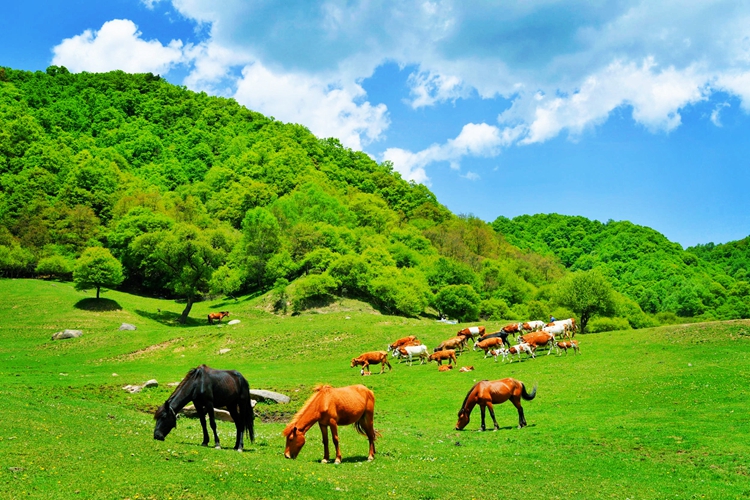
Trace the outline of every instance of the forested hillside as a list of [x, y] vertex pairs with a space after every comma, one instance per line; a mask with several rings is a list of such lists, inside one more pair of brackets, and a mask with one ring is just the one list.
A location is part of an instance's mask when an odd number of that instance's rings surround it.
[[646, 313], [668, 312], [687, 317], [698, 316], [723, 319], [746, 317], [750, 314], [747, 277], [744, 265], [748, 257], [746, 240], [718, 246], [704, 246], [683, 250], [679, 244], [673, 243], [654, 230], [625, 221], [603, 223], [580, 217], [552, 214], [522, 215], [513, 219], [498, 217], [492, 224], [494, 229], [506, 237], [511, 244], [558, 259], [571, 272], [598, 268], [608, 277], [618, 291], [635, 300]]
[[619, 325], [640, 327], [675, 316], [729, 318], [750, 316], [746, 278], [704, 251], [686, 252], [656, 232], [624, 222], [606, 223], [553, 215], [497, 219], [492, 226], [472, 216], [451, 214], [424, 185], [404, 181], [388, 162], [379, 164], [366, 154], [345, 148], [334, 138], [316, 138], [303, 126], [278, 122], [225, 99], [189, 91], [149, 74], [72, 74], [62, 67], [49, 67], [45, 73], [0, 68], [0, 272], [3, 276], [72, 279], [80, 289], [120, 288], [149, 295], [179, 298], [187, 303], [181, 321], [188, 317], [192, 303], [208, 296], [270, 293], [269, 300], [278, 313], [296, 312], [344, 297], [359, 298], [386, 312], [410, 316], [432, 313], [463, 320], [537, 318], [578, 312], [560, 293], [570, 271], [601, 270], [617, 291], [597, 313], [621, 318]]

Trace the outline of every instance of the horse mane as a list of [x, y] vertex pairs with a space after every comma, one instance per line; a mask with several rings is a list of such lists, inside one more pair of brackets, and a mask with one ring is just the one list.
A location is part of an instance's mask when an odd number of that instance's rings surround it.
[[301, 416], [305, 414], [316, 400], [317, 400], [321, 393], [327, 392], [332, 389], [332, 386], [325, 384], [317, 385], [313, 388], [313, 393], [306, 401], [294, 416], [290, 422], [282, 432], [282, 435], [286, 437], [291, 433]]
[[488, 381], [486, 380], [482, 380], [473, 385], [472, 388], [468, 391], [460, 409], [459, 410], [459, 415], [461, 412], [465, 407], [469, 397], [474, 390], [480, 383]]
[[155, 411], [154, 419], [157, 420], [163, 416], [166, 411], [167, 406], [178, 392], [181, 390], [188, 380], [189, 380], [195, 375], [197, 371], [206, 365], [202, 365], [195, 368], [190, 369], [186, 375], [180, 382], [173, 392], [165, 402]]

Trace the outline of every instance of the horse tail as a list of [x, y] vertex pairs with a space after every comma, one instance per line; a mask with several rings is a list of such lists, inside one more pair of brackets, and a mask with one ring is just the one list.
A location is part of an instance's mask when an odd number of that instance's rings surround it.
[[239, 407], [240, 417], [244, 425], [245, 431], [251, 442], [254, 443], [255, 436], [254, 425], [255, 416], [249, 391], [249, 385], [244, 376], [240, 375], [240, 400]]
[[[374, 429], [374, 424], [373, 420], [374, 412], [374, 394], [367, 388], [365, 398], [365, 410], [360, 418], [353, 425], [356, 430], [359, 434], [367, 436], [365, 425], [368, 423], [368, 418], [370, 419], [369, 426], [372, 427], [375, 438], [382, 437], [381, 433]], [[372, 405], [373, 411], [368, 413], [368, 406]]]
[[535, 384], [531, 392], [532, 393], [528, 393], [524, 384], [522, 383], [521, 382], [522, 388], [522, 393], [521, 395], [524, 400], [529, 401], [533, 400], [535, 398], [537, 389], [537, 384]]

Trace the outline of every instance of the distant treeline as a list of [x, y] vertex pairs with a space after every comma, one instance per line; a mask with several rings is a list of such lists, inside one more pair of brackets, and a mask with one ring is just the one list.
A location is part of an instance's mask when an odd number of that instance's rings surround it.
[[674, 320], [674, 315], [705, 318], [750, 317], [744, 259], [721, 259], [713, 246], [685, 251], [656, 232], [624, 222], [602, 224], [582, 218], [552, 215], [499, 218], [491, 226], [475, 217], [454, 215], [423, 185], [403, 180], [389, 162], [378, 163], [364, 153], [344, 148], [337, 139], [318, 139], [303, 126], [283, 123], [251, 111], [231, 100], [188, 91], [151, 74], [72, 74], [62, 67], [52, 67], [41, 73], [0, 68], [0, 273], [7, 277], [73, 277], [74, 264], [88, 247], [104, 247], [122, 264], [122, 288], [141, 293], [185, 298], [189, 304], [205, 296], [269, 292], [276, 309], [299, 311], [343, 296], [363, 299], [386, 312], [405, 315], [444, 314], [464, 320], [526, 318], [571, 314], [557, 297], [557, 282], [572, 271], [601, 270], [616, 291], [617, 309], [610, 312], [632, 327]]

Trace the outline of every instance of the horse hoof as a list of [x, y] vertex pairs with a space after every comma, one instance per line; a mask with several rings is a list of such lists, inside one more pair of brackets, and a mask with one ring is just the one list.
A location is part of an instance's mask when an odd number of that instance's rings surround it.
[[369, 456], [367, 460], [369, 461], [373, 461], [374, 460], [374, 456]]
[[328, 462], [328, 460], [326, 459], [322, 459], [321, 462], [321, 464], [327, 464]]
[[216, 449], [221, 449], [221, 446], [219, 445], [217, 445], [213, 448]]
[[235, 450], [239, 453], [243, 453], [243, 449], [241, 448]]
[[334, 463], [336, 465], [341, 464], [341, 460], [340, 459], [336, 459]]

